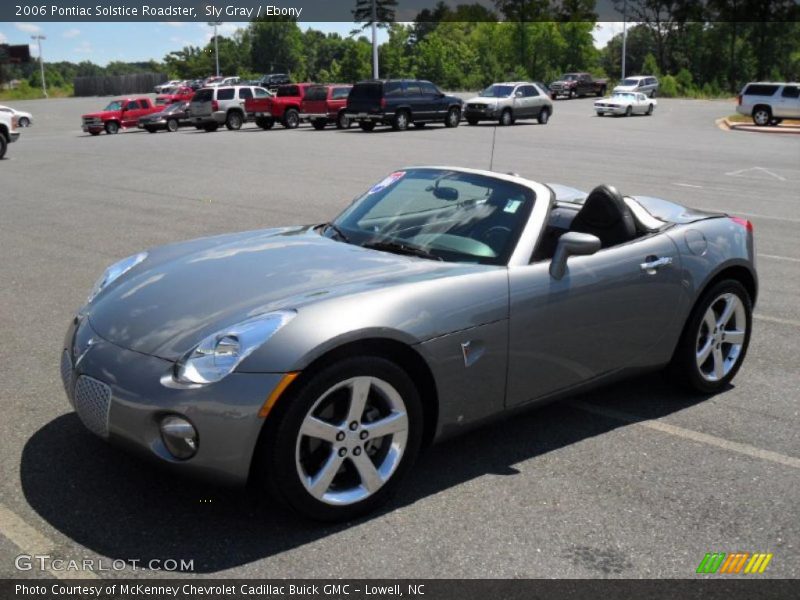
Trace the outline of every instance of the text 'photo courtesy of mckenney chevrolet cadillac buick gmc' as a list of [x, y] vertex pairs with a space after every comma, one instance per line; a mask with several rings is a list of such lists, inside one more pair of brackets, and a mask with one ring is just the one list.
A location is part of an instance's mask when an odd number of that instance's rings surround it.
[[641, 371], [667, 369], [672, 379], [686, 389], [709, 394], [723, 389], [738, 372], [747, 351], [757, 293], [753, 232], [750, 221], [646, 196], [625, 196], [609, 185], [600, 185], [587, 194], [569, 187], [462, 167], [430, 166], [396, 170], [371, 187], [329, 223], [221, 235], [150, 248], [106, 268], [69, 326], [61, 352], [61, 376], [70, 402], [88, 430], [177, 471], [216, 482], [242, 484], [251, 479], [278, 501], [315, 520], [346, 520], [377, 508], [397, 488], [422, 446], [465, 431], [487, 420]]

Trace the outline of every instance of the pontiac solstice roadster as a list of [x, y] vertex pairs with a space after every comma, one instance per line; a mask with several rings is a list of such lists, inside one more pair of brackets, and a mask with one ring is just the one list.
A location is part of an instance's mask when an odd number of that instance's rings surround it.
[[349, 519], [386, 501], [422, 447], [516, 409], [549, 401], [638, 372], [664, 368], [688, 389], [707, 394], [724, 389], [740, 368], [748, 346], [757, 291], [752, 225], [744, 219], [689, 208], [660, 198], [623, 196], [613, 187], [602, 185], [587, 194], [565, 186], [542, 184], [514, 175], [452, 167], [415, 167], [394, 172], [366, 191], [331, 223], [236, 233], [177, 243], [144, 251], [108, 267], [71, 323], [62, 349], [61, 374], [68, 398], [85, 426], [98, 436], [137, 451], [176, 470], [218, 482], [259, 481], [272, 496], [305, 516], [325, 520]]

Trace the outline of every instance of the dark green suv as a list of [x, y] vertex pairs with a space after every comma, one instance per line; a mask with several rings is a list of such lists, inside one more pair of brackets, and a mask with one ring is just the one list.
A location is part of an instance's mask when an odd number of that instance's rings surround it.
[[419, 80], [401, 80], [373, 80], [357, 82], [349, 94], [345, 113], [353, 121], [358, 122], [362, 130], [371, 131], [379, 124], [389, 125], [396, 130], [405, 130], [412, 124], [416, 127], [424, 127], [427, 123], [440, 122], [447, 127], [457, 127], [461, 119], [463, 101], [459, 98], [445, 94], [429, 81]]

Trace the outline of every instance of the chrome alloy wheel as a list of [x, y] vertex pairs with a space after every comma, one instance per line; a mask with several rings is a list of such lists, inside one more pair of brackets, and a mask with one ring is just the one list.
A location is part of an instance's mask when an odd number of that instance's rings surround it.
[[390, 479], [401, 462], [408, 440], [409, 419], [403, 399], [393, 386], [378, 377], [358, 376], [339, 382], [327, 390], [313, 405], [302, 422], [296, 444], [295, 459], [297, 472], [305, 488], [314, 498], [331, 505], [349, 505], [363, 500], [374, 494]]
[[724, 293], [714, 300], [709, 306], [700, 324], [696, 342], [696, 363], [701, 376], [709, 382], [716, 382], [725, 377], [737, 363], [745, 341], [747, 324], [745, 307], [739, 297], [732, 293]]

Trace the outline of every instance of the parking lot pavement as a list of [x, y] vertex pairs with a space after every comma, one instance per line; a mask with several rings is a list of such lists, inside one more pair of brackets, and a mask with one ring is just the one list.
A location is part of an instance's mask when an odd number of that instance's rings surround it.
[[[79, 130], [81, 113], [102, 107], [106, 99], [71, 99], [17, 103], [36, 118], [0, 164], [0, 326], [6, 338], [2, 346], [0, 445], [0, 577], [16, 576], [12, 556], [44, 546], [51, 555], [67, 559], [193, 558], [195, 571], [218, 576], [315, 577], [692, 577], [706, 551], [774, 552], [766, 577], [800, 577], [800, 436], [800, 377], [796, 342], [800, 329], [800, 145], [795, 137], [722, 132], [713, 122], [733, 111], [732, 103], [660, 99], [654, 117], [596, 118], [589, 98], [557, 102], [549, 125], [432, 127], [408, 132], [310, 129], [262, 131], [249, 124], [239, 132], [124, 133], [91, 137]], [[626, 194], [654, 195], [750, 218], [755, 225], [761, 287], [749, 356], [730, 390], [709, 399], [687, 398], [656, 373], [522, 415], [432, 448], [422, 458], [397, 500], [378, 514], [349, 525], [322, 526], [299, 521], [249, 495], [178, 480], [93, 438], [68, 409], [58, 374], [58, 350], [68, 321], [105, 265], [148, 246], [219, 232], [328, 220], [385, 173], [410, 164], [449, 164], [488, 169], [495, 134], [493, 169], [585, 189], [610, 182]], [[154, 575], [129, 569], [101, 573], [103, 577]]]

